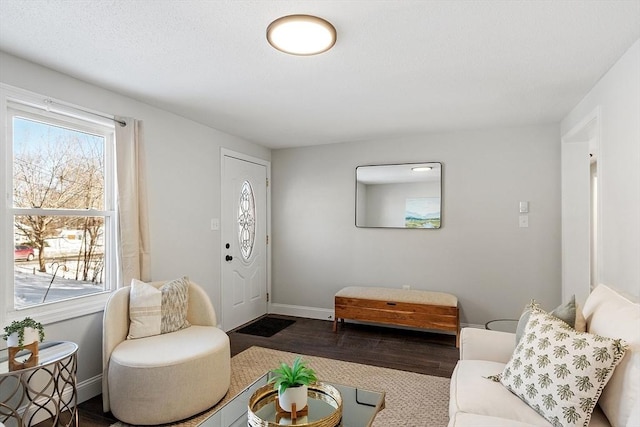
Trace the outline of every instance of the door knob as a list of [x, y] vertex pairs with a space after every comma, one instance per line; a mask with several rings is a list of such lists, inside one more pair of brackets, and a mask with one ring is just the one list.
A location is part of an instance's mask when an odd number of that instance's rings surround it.
[[234, 258], [230, 255], [226, 255], [225, 260], [228, 261], [232, 261], [233, 259]]

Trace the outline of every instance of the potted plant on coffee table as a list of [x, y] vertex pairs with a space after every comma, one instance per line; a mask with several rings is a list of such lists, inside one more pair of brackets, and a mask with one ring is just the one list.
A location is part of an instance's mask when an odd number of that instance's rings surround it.
[[308, 386], [318, 380], [314, 370], [306, 366], [306, 362], [301, 359], [301, 357], [297, 357], [291, 366], [283, 362], [277, 368], [270, 371], [276, 376], [270, 380], [274, 383], [274, 389], [278, 391], [278, 404], [285, 412], [293, 412], [294, 407], [296, 412], [303, 409], [307, 406], [308, 390]]
[[26, 346], [34, 342], [43, 341], [45, 336], [44, 329], [42, 324], [29, 317], [27, 317], [20, 321], [14, 321], [9, 325], [4, 328], [5, 334], [3, 338], [7, 341], [7, 347], [16, 347], [21, 350]]

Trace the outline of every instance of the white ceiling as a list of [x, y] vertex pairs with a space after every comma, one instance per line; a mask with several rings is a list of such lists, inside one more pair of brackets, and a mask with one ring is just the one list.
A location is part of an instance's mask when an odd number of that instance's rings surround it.
[[[640, 35], [640, 0], [578, 1], [408, 1], [318, 1], [110, 0], [0, 0], [0, 50], [32, 61], [170, 111], [231, 134], [274, 148], [396, 137], [420, 133], [559, 122]], [[312, 57], [288, 56], [268, 46], [264, 32], [271, 21], [285, 14], [314, 14], [331, 21], [338, 31], [338, 42], [331, 51]]]

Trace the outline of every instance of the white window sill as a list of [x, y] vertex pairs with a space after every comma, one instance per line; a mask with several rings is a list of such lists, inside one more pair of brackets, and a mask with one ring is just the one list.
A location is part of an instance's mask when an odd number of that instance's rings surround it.
[[41, 304], [33, 307], [17, 310], [13, 310], [6, 313], [6, 324], [10, 324], [13, 320], [21, 320], [27, 317], [31, 317], [45, 325], [103, 311], [111, 292], [107, 291], [93, 295], [80, 297], [63, 301], [54, 302], [47, 304]]

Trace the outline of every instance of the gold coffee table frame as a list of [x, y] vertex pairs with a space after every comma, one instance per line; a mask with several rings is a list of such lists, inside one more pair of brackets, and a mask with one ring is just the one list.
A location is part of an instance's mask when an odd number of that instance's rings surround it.
[[[335, 409], [331, 414], [318, 420], [304, 423], [300, 417], [296, 421], [288, 420], [288, 425], [292, 425], [308, 427], [334, 427], [338, 425], [342, 417], [342, 398], [339, 391], [332, 385], [320, 382], [308, 386], [308, 398], [323, 401]], [[268, 384], [256, 390], [249, 400], [248, 409], [248, 425], [254, 427], [276, 427], [286, 424], [281, 424], [277, 421], [267, 421], [260, 418], [256, 412], [268, 405], [273, 405], [275, 414], [276, 412], [277, 398], [278, 392], [273, 388], [273, 384]]]

